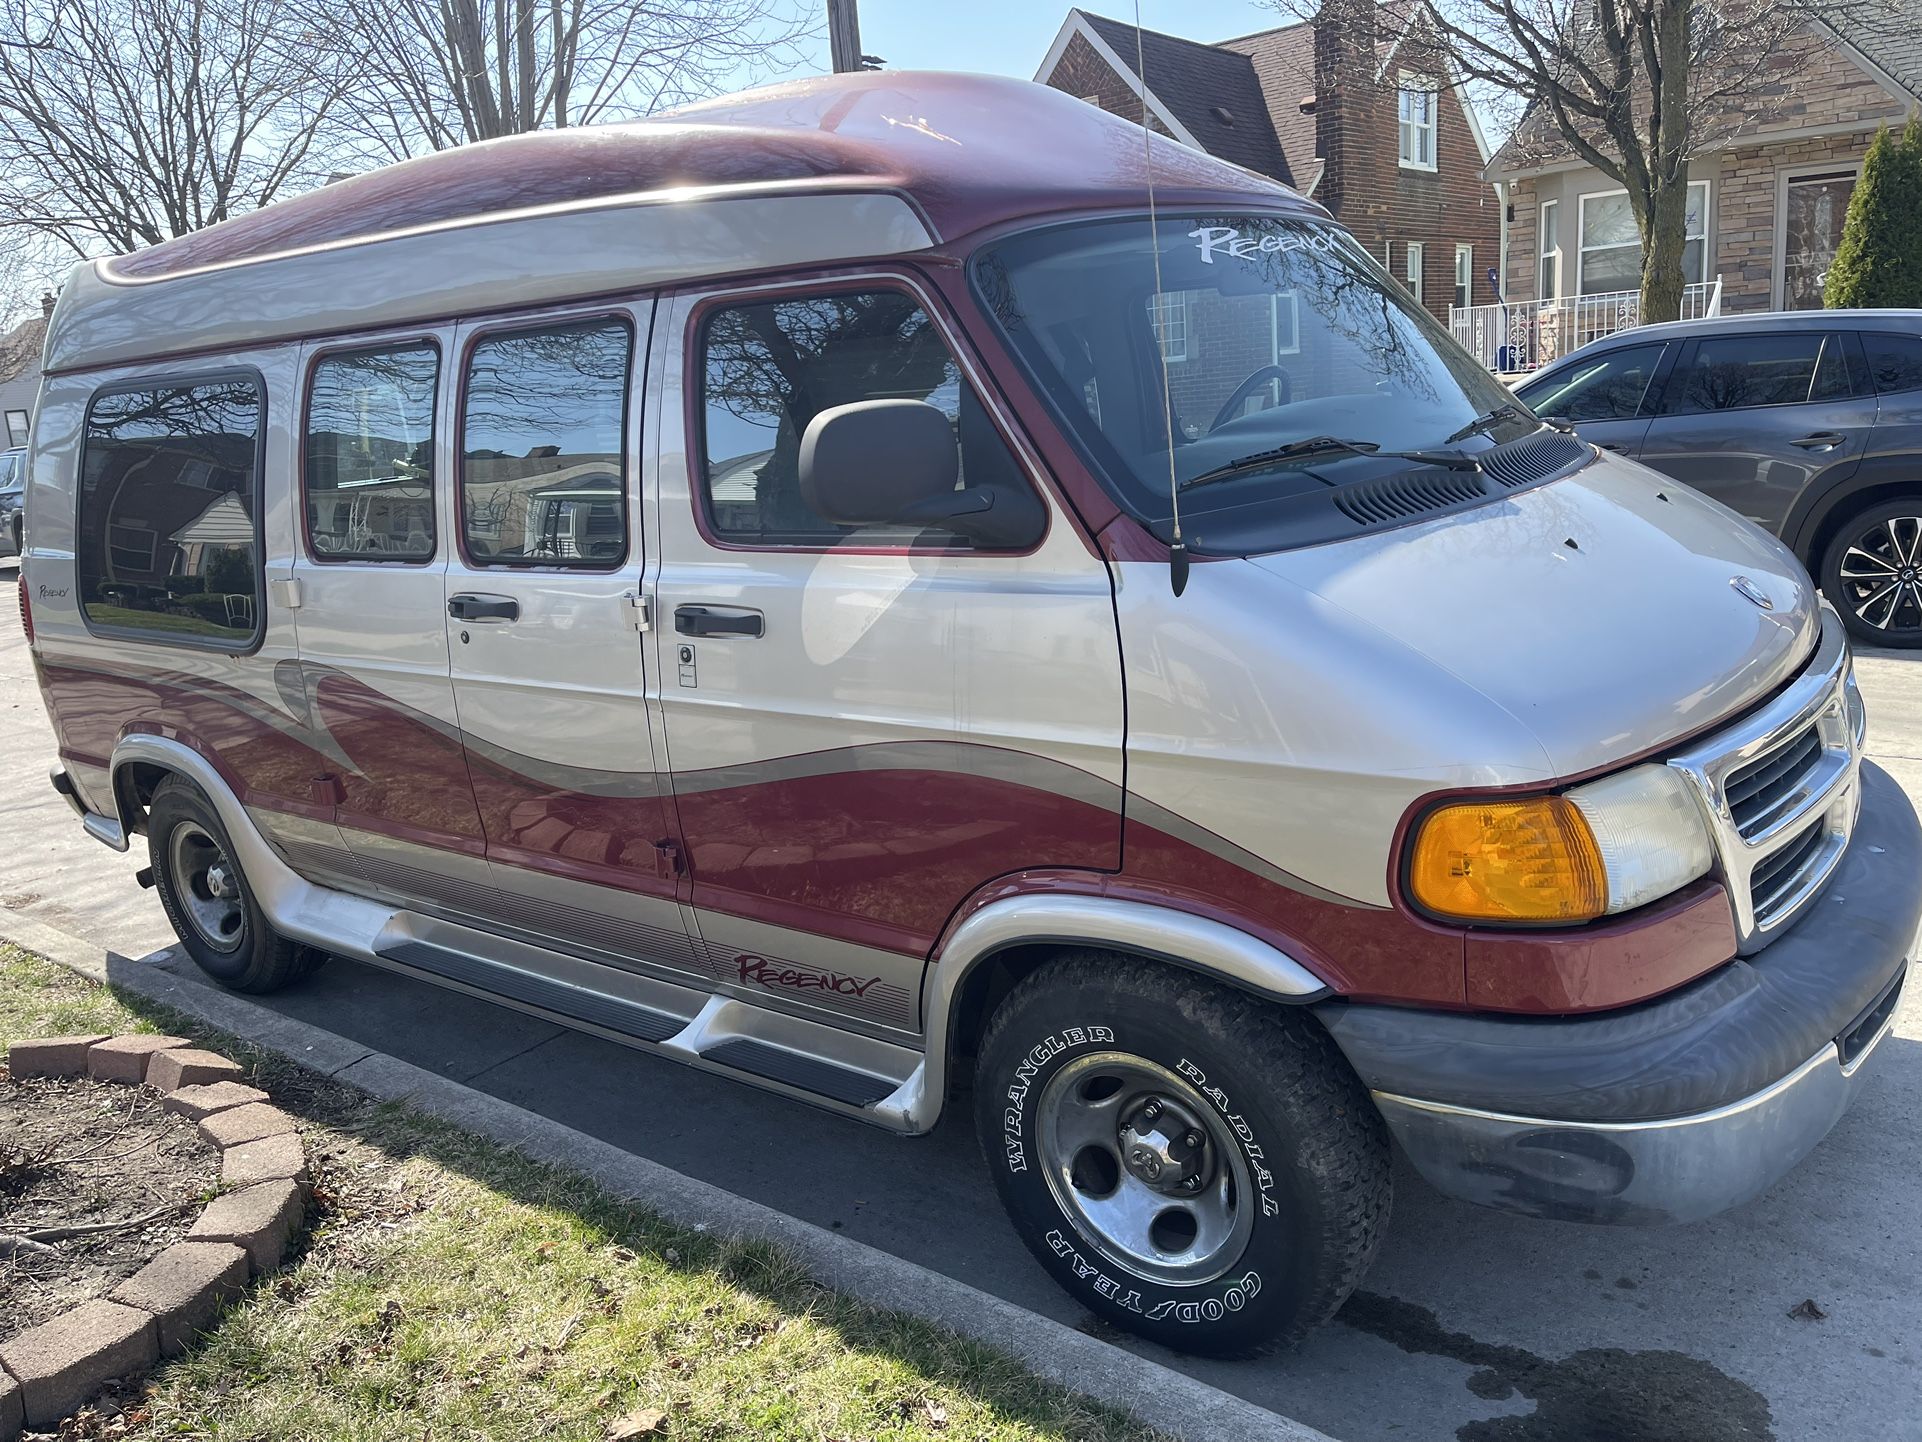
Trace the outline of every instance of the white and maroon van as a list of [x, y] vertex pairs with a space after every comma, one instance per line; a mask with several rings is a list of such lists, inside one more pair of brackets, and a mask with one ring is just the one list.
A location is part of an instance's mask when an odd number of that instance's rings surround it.
[[1052, 91], [1011, 81], [886, 72], [784, 85], [631, 126], [535, 135], [424, 157], [73, 274], [52, 319], [33, 451], [22, 590], [67, 795], [90, 833], [119, 850], [144, 833], [154, 883], [188, 954], [225, 985], [267, 992], [336, 953], [485, 997], [903, 1133], [923, 1133], [969, 1088], [988, 1163], [1024, 1242], [1091, 1312], [1177, 1348], [1234, 1353], [1305, 1334], [1356, 1285], [1388, 1216], [1391, 1140], [1444, 1192], [1540, 1217], [1686, 1222], [1754, 1196], [1812, 1149], [1842, 1113], [1894, 1015], [1922, 902], [1922, 839], [1903, 793], [1860, 755], [1864, 720], [1842, 627], [1780, 544], [1698, 494], [1541, 424], [1494, 383], [1318, 206]]

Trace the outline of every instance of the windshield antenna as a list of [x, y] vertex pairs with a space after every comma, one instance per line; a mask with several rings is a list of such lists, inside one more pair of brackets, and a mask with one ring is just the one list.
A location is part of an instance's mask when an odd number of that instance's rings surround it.
[[1170, 551], [1170, 578], [1174, 596], [1183, 594], [1189, 575], [1189, 557], [1181, 526], [1179, 486], [1175, 461], [1170, 378], [1161, 327], [1166, 324], [1158, 239], [1158, 225], [1153, 176], [1152, 142], [1146, 98], [1147, 86], [1140, 0], [1134, 0], [1137, 59], [1137, 76], [1140, 83], [1141, 118], [1144, 146], [1144, 160], [1155, 291], [1151, 325], [1160, 372], [1169, 475], [1169, 493], [1172, 509], [1172, 537]]

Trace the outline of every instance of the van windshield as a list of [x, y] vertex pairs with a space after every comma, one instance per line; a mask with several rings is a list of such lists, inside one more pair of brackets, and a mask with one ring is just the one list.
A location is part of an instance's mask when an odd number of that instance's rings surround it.
[[[1071, 222], [1023, 232], [983, 248], [971, 264], [976, 293], [1123, 508], [1166, 539], [1172, 510], [1168, 429], [1163, 423], [1163, 362], [1173, 427], [1173, 483], [1183, 485], [1181, 512], [1203, 548], [1217, 551], [1284, 546], [1289, 499], [1481, 449], [1539, 426], [1345, 230], [1310, 218], [1187, 215], [1140, 218]], [[1386, 453], [1423, 452], [1417, 461]], [[1152, 236], [1159, 234], [1159, 280]]]

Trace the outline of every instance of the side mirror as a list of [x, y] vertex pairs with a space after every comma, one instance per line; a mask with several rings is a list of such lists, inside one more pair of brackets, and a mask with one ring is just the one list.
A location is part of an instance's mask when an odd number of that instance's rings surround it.
[[921, 400], [880, 399], [835, 406], [816, 414], [803, 435], [798, 455], [799, 485], [803, 499], [818, 515], [837, 524], [938, 527], [992, 548], [1015, 548], [1033, 543], [1046, 523], [1029, 495], [1011, 501], [997, 486], [956, 487], [960, 474], [958, 444], [953, 424], [940, 409]]

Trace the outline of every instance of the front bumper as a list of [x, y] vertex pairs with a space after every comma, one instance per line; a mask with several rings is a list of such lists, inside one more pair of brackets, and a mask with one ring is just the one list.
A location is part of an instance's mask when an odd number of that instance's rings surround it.
[[1863, 763], [1861, 820], [1821, 897], [1765, 949], [1652, 1002], [1614, 1012], [1566, 1018], [1498, 1017], [1331, 1003], [1321, 1013], [1412, 1162], [1439, 1190], [1465, 1200], [1534, 1216], [1611, 1223], [1688, 1222], [1756, 1196], [1799, 1162], [1833, 1128], [1862, 1082], [1899, 1008], [1922, 907], [1922, 830], [1904, 793], [1880, 768]]

